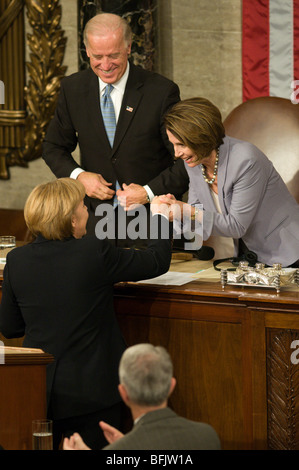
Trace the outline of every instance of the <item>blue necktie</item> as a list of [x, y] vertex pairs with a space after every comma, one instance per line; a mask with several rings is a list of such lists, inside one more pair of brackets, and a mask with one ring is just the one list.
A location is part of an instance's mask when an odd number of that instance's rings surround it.
[[101, 101], [101, 106], [102, 114], [107, 134], [111, 147], [113, 147], [113, 144], [116, 126], [116, 122], [114, 108], [112, 100], [110, 95], [113, 88], [112, 84], [107, 84]]
[[[101, 107], [103, 119], [107, 134], [111, 147], [113, 147], [114, 138], [116, 127], [116, 121], [113, 103], [110, 94], [114, 87], [110, 84], [107, 84], [105, 88], [103, 96], [101, 100]], [[118, 203], [117, 197], [115, 195], [113, 202], [113, 207], [117, 207]], [[116, 181], [116, 191], [121, 188], [117, 180]]]

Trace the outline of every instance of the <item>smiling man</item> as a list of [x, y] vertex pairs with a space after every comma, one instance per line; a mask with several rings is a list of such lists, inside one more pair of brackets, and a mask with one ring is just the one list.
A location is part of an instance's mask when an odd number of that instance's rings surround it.
[[84, 43], [86, 47], [86, 53], [90, 60], [90, 65], [95, 74], [105, 83], [113, 84], [119, 81], [125, 73], [128, 63], [128, 58], [131, 51], [131, 47], [132, 35], [127, 23], [122, 21], [114, 15], [100, 15], [93, 21], [88, 22], [84, 32]]
[[[63, 79], [55, 115], [48, 128], [43, 147], [43, 158], [57, 177], [71, 176], [80, 180], [85, 187], [87, 196], [86, 204], [89, 211], [88, 233], [93, 233], [98, 219], [95, 214], [98, 204], [105, 203], [126, 207], [132, 204], [145, 204], [151, 200], [154, 195], [169, 193], [175, 194], [179, 198], [188, 189], [188, 177], [182, 161], [174, 163], [173, 149], [167, 138], [163, 123], [163, 116], [170, 107], [180, 100], [179, 89], [175, 83], [158, 74], [146, 70], [128, 61], [131, 51], [132, 33], [128, 23], [122, 18], [114, 14], [102, 13], [92, 18], [86, 25], [84, 33], [84, 41], [91, 68], [76, 73]], [[101, 106], [107, 92], [106, 88], [109, 84], [114, 86], [109, 92], [113, 104], [116, 126], [113, 142], [109, 142], [105, 127]], [[81, 158], [80, 168], [71, 155], [79, 143]]]

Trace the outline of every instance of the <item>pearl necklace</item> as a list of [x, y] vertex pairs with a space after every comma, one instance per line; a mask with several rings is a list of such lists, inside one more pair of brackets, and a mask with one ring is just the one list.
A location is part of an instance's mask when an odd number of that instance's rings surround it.
[[217, 174], [218, 167], [219, 153], [219, 147], [216, 152], [216, 157], [213, 174], [213, 177], [209, 180], [206, 175], [206, 170], [203, 164], [202, 165], [202, 172], [204, 180], [209, 184], [213, 184], [215, 181]]

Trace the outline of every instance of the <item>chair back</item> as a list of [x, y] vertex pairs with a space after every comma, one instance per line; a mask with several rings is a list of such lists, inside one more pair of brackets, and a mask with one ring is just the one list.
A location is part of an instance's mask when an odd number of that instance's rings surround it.
[[224, 125], [227, 135], [233, 137], [250, 142], [255, 145], [266, 154], [268, 158], [272, 161], [274, 166], [285, 182], [290, 192], [299, 204], [299, 105], [293, 103], [287, 99], [275, 97], [260, 97], [245, 102], [238, 106], [228, 115], [224, 121]]

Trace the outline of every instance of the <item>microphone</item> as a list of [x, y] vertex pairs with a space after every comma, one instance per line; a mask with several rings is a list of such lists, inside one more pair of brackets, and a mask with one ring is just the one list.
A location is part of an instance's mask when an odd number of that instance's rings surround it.
[[182, 250], [173, 247], [172, 251], [176, 252], [185, 253], [190, 253], [200, 260], [212, 260], [210, 259], [214, 258], [215, 252], [213, 248], [208, 246], [202, 246], [200, 249], [196, 250], [188, 250], [180, 249]]
[[200, 260], [211, 260], [213, 257], [214, 259], [215, 252], [213, 248], [208, 246], [203, 246], [198, 250], [196, 250], [192, 253]]

